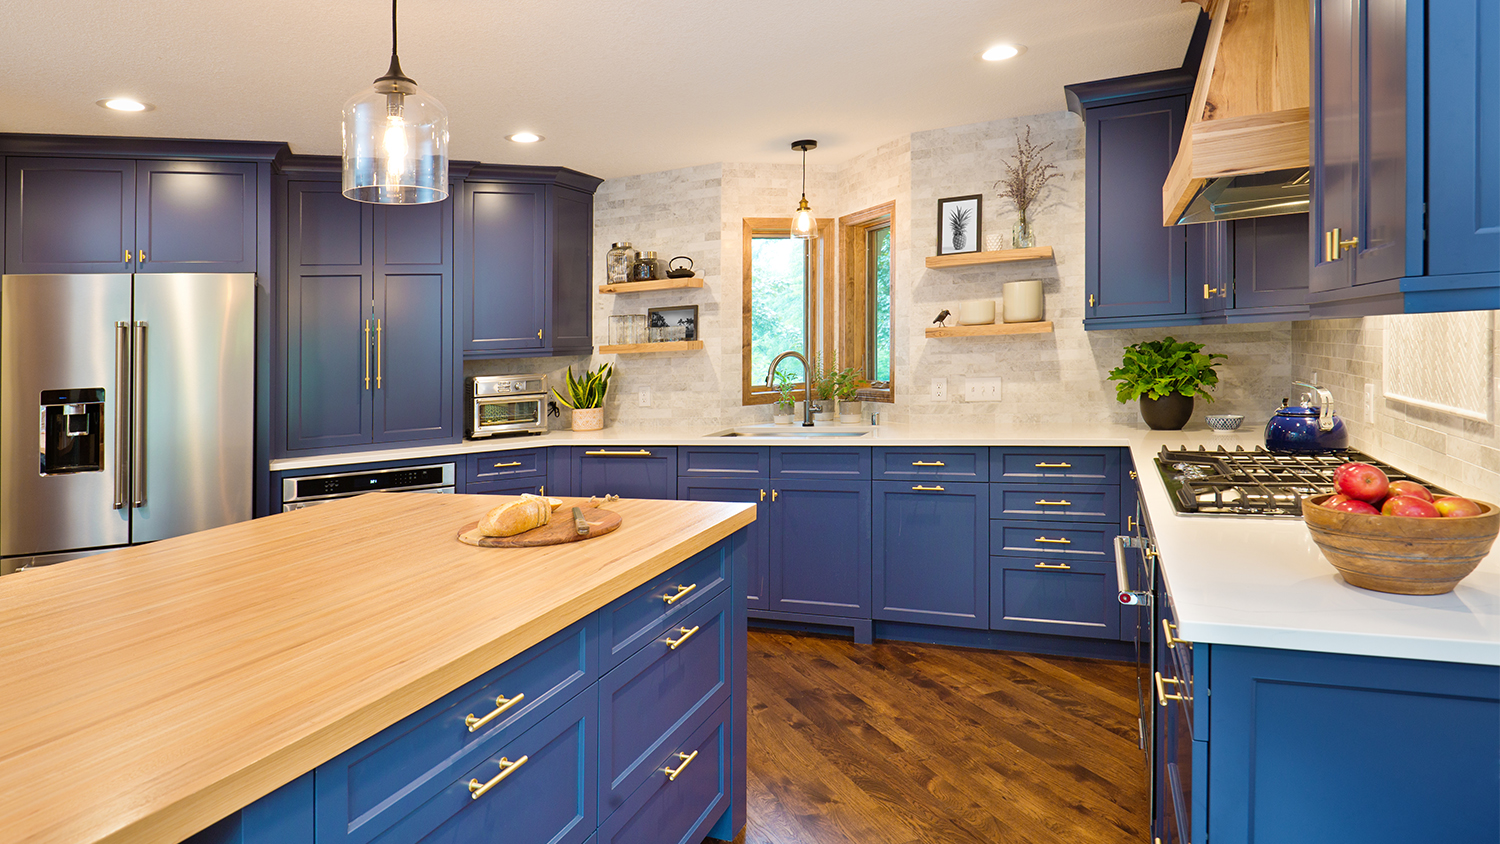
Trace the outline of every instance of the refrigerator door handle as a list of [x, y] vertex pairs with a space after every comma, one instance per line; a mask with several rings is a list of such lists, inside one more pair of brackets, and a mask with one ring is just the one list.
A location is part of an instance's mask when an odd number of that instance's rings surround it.
[[127, 403], [129, 392], [129, 322], [115, 322], [115, 432], [114, 457], [115, 463], [113, 501], [113, 509], [124, 509], [130, 461], [126, 458], [129, 446], [128, 433], [129, 409]]
[[132, 404], [130, 469], [131, 473], [132, 507], [139, 508], [146, 504], [145, 461], [144, 451], [146, 408], [146, 360], [147, 322], [139, 321], [134, 324]]

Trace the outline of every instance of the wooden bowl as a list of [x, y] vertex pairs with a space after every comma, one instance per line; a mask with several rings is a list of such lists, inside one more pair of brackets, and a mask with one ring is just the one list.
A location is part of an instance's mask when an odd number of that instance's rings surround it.
[[1487, 556], [1500, 530], [1500, 506], [1476, 500], [1484, 511], [1479, 515], [1467, 517], [1433, 518], [1384, 516], [1348, 513], [1320, 506], [1332, 495], [1322, 495], [1302, 500], [1302, 514], [1314, 540], [1329, 561], [1350, 584], [1375, 591], [1411, 595], [1431, 595], [1449, 592]]

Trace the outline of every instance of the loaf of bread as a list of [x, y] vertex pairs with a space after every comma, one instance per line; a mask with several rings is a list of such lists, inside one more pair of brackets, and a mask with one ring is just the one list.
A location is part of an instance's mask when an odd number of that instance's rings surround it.
[[509, 537], [549, 524], [552, 511], [557, 505], [551, 504], [551, 500], [524, 493], [520, 498], [492, 509], [478, 522], [477, 530], [481, 535], [496, 537]]

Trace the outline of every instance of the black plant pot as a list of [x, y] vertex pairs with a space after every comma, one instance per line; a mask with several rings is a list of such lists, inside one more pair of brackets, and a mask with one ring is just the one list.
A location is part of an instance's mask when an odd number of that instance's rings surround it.
[[1139, 398], [1140, 413], [1143, 419], [1151, 430], [1181, 430], [1193, 415], [1194, 397], [1173, 393], [1156, 400], [1145, 394]]

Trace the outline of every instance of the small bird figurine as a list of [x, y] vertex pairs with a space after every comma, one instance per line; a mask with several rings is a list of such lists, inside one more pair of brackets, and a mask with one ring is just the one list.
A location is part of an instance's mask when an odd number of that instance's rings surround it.
[[950, 310], [946, 309], [943, 309], [934, 320], [932, 323], [946, 328], [946, 324], [945, 320], [950, 316]]

